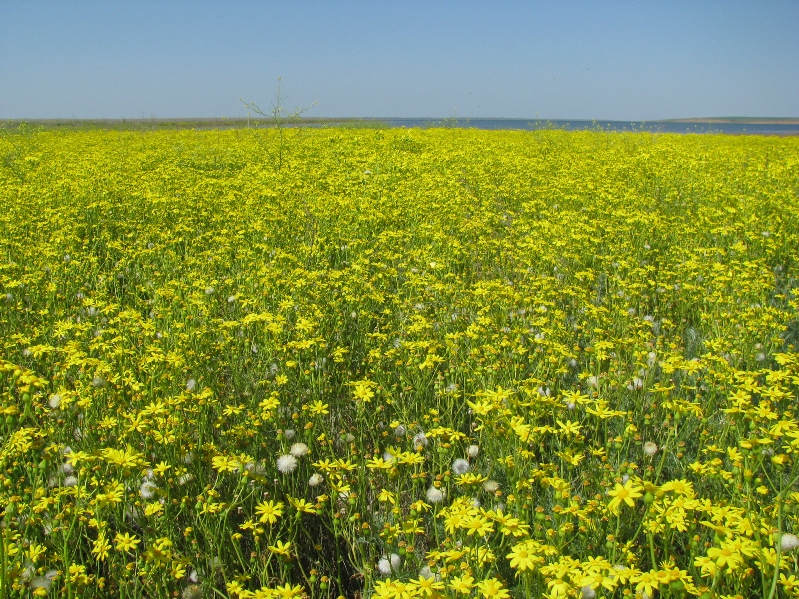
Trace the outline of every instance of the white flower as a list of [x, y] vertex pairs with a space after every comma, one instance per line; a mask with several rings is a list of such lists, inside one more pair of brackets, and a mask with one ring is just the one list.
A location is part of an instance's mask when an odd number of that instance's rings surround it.
[[148, 500], [153, 498], [155, 492], [158, 488], [156, 484], [150, 481], [146, 481], [141, 484], [139, 491], [140, 496], [144, 499]]
[[440, 489], [436, 488], [435, 486], [431, 486], [426, 493], [426, 497], [430, 503], [440, 503], [444, 498], [444, 492]]
[[280, 472], [284, 474], [290, 473], [296, 469], [297, 465], [297, 460], [295, 456], [290, 454], [280, 456], [277, 460], [277, 467]]
[[469, 458], [476, 458], [479, 453], [479, 446], [472, 444], [474, 445], [470, 445], [467, 449], [467, 454]]
[[781, 535], [780, 543], [781, 551], [786, 552], [791, 551], [799, 546], [799, 537], [793, 534], [785, 533]]
[[293, 444], [290, 449], [290, 454], [296, 457], [300, 457], [308, 453], [309, 449], [307, 445], [303, 443], [298, 442]]
[[323, 482], [323, 478], [320, 474], [316, 473], [314, 473], [310, 478], [308, 482], [309, 486], [314, 487], [319, 485]]
[[645, 456], [653, 456], [658, 450], [658, 446], [653, 442], [649, 441], [643, 444], [643, 449]]
[[470, 466], [467, 460], [462, 458], [458, 458], [453, 462], [452, 467], [452, 472], [457, 475], [462, 475], [469, 471]]

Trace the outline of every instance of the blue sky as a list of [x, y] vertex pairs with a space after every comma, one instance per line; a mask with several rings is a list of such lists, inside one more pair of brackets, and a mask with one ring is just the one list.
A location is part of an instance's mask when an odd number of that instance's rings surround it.
[[269, 106], [279, 75], [290, 107], [315, 105], [307, 116], [572, 118], [634, 120], [711, 116], [799, 116], [799, 1], [550, 1], [352, 1], [214, 2], [167, 0], [45, 1], [0, 0], [0, 118], [111, 118], [240, 117], [248, 115], [239, 98]]

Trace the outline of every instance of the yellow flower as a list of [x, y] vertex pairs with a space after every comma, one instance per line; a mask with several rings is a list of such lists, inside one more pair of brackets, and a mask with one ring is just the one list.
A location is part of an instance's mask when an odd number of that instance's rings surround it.
[[608, 509], [613, 513], [617, 513], [622, 501], [631, 507], [635, 507], [634, 499], [642, 497], [641, 491], [643, 488], [633, 483], [632, 479], [623, 484], [616, 483], [615, 488], [607, 493], [613, 498], [608, 505]]
[[135, 550], [140, 542], [140, 540], [128, 533], [117, 533], [114, 540], [116, 545], [116, 550], [122, 552], [126, 552]]
[[434, 577], [428, 578], [421, 576], [419, 578], [408, 582], [407, 586], [408, 590], [417, 592], [419, 596], [428, 596], [433, 595], [434, 591], [445, 589], [444, 582], [436, 581]]
[[282, 555], [286, 557], [290, 557], [291, 546], [291, 542], [284, 543], [278, 539], [275, 544], [268, 546], [268, 549], [275, 554]]
[[398, 580], [393, 580], [389, 578], [383, 581], [376, 581], [374, 587], [374, 597], [378, 599], [404, 599], [410, 596], [407, 590], [406, 584]]
[[396, 498], [395, 494], [383, 488], [378, 495], [378, 501], [385, 503], [386, 502], [390, 503], [395, 506], [396, 502]]
[[160, 461], [153, 469], [154, 474], [161, 476], [163, 476], [167, 470], [172, 466], [163, 461]]
[[286, 584], [281, 586], [275, 587], [274, 592], [276, 596], [285, 599], [291, 599], [295, 597], [300, 597], [305, 594], [303, 586], [297, 585], [292, 586], [289, 582]]
[[498, 599], [506, 599], [510, 597], [509, 593], [496, 578], [490, 578], [485, 580], [484, 580], [477, 583], [477, 587], [484, 598], [489, 599], [495, 598]]
[[311, 404], [308, 409], [312, 415], [327, 415], [329, 412], [329, 404], [323, 403], [320, 399]]
[[256, 507], [256, 515], [259, 516], [259, 522], [273, 524], [282, 516], [284, 504], [281, 501], [276, 503], [270, 500], [259, 503]]
[[315, 514], [316, 510], [311, 503], [302, 498], [294, 498], [287, 494], [287, 498], [290, 504], [299, 512], [303, 512], [311, 514]]
[[368, 381], [359, 381], [354, 384], [353, 396], [355, 400], [361, 401], [364, 403], [368, 403], [375, 395], [371, 388], [372, 383]]
[[239, 462], [235, 458], [231, 458], [223, 455], [219, 455], [212, 458], [212, 467], [220, 472], [232, 472], [238, 470], [239, 466]]
[[100, 532], [97, 539], [93, 543], [93, 547], [91, 553], [95, 555], [98, 561], [104, 561], [108, 555], [110, 545], [107, 540], [104, 532]]
[[707, 552], [708, 558], [712, 559], [719, 568], [724, 568], [725, 566], [730, 570], [735, 570], [744, 563], [744, 559], [740, 552], [729, 543], [722, 542], [720, 548], [712, 547]]
[[467, 574], [463, 574], [462, 576], [457, 576], [449, 579], [448, 584], [451, 589], [462, 594], [469, 594], [474, 587], [474, 578]]
[[631, 583], [636, 584], [635, 592], [638, 594], [646, 593], [650, 597], [654, 597], [654, 592], [658, 587], [657, 571], [651, 570], [648, 572], [642, 572], [630, 578]]
[[528, 540], [513, 546], [511, 553], [506, 556], [510, 562], [510, 566], [515, 569], [521, 571], [530, 570], [534, 570], [537, 565], [544, 562], [543, 557], [537, 555], [537, 550], [541, 547], [536, 541]]
[[475, 536], [482, 537], [494, 531], [493, 524], [484, 518], [478, 515], [479, 516], [467, 516], [462, 526], [462, 527], [466, 529], [468, 536]]

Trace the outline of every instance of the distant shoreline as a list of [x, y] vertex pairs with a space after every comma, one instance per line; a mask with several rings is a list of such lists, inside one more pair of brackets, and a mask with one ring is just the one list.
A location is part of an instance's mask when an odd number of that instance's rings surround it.
[[742, 124], [773, 125], [786, 124], [794, 125], [799, 124], [799, 118], [791, 117], [707, 117], [705, 118], [694, 118], [666, 119], [648, 122], [658, 122], [710, 124]]
[[[733, 135], [799, 136], [799, 117], [701, 117], [644, 121], [624, 121], [579, 119], [465, 118], [351, 117], [306, 117], [294, 122], [283, 122], [286, 127], [337, 127], [367, 129], [413, 128], [469, 128], [489, 130], [531, 130], [549, 129], [665, 133], [709, 133]], [[15, 129], [23, 123], [44, 129], [71, 131], [104, 130], [132, 131], [237, 129], [274, 127], [275, 123], [269, 119], [212, 117], [208, 118], [153, 118], [79, 119], [22, 119], [0, 120], [0, 124]]]

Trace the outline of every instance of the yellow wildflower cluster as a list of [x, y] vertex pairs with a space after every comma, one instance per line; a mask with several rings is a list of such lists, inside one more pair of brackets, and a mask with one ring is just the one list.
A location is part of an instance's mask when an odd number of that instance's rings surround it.
[[264, 149], [278, 143], [275, 131], [27, 131], [14, 147], [26, 157], [0, 173], [0, 596], [273, 598], [358, 596], [391, 598], [624, 597], [799, 597], [799, 422], [797, 418], [799, 273], [799, 139], [545, 131], [319, 129], [297, 135], [279, 170], [264, 158]]

